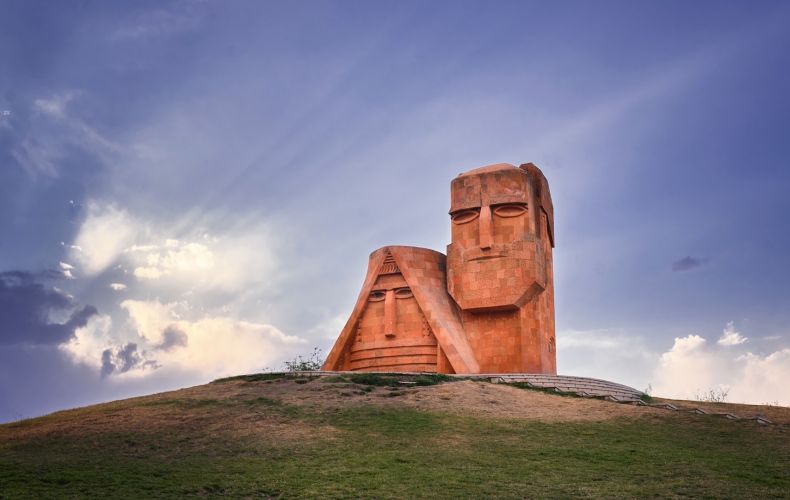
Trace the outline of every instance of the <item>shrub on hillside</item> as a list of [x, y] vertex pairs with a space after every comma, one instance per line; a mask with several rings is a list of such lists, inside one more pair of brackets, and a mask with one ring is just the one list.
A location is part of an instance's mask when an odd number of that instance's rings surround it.
[[696, 401], [719, 403], [723, 403], [727, 401], [727, 397], [729, 392], [729, 388], [721, 388], [711, 389], [702, 392], [698, 391], [695, 397]]
[[306, 357], [302, 357], [301, 355], [296, 356], [293, 360], [285, 362], [286, 371], [290, 372], [311, 371], [316, 371], [321, 370], [324, 360], [321, 354], [322, 351], [316, 347], [311, 354]]

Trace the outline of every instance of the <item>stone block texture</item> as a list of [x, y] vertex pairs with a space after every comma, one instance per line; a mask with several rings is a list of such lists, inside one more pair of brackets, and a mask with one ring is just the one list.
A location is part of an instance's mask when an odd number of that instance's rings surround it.
[[552, 255], [554, 243], [553, 207], [547, 181], [536, 165], [529, 163], [518, 167], [508, 164], [490, 165], [461, 174], [451, 182], [450, 220], [452, 239], [445, 255], [428, 249], [402, 246], [387, 246], [371, 253], [366, 279], [354, 309], [326, 361], [324, 370], [459, 373], [533, 373], [556, 374]]

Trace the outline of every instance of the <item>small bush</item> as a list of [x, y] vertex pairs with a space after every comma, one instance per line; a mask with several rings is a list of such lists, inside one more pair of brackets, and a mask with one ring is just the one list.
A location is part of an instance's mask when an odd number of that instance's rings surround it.
[[695, 397], [696, 401], [718, 403], [723, 403], [727, 401], [727, 397], [729, 392], [729, 388], [724, 388], [720, 387], [714, 389], [712, 388], [702, 392], [698, 391]]
[[318, 371], [322, 368], [324, 361], [323, 357], [321, 355], [321, 350], [316, 347], [311, 354], [304, 358], [300, 355], [290, 361], [285, 362], [286, 371], [290, 372], [311, 371]]

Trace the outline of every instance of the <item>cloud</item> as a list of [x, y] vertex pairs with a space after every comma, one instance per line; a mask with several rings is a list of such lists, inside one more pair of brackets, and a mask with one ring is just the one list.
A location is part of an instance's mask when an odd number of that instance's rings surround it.
[[107, 205], [102, 205], [95, 202], [89, 202], [87, 208], [87, 215], [80, 227], [74, 243], [71, 247], [70, 257], [79, 264], [86, 275], [94, 276], [100, 273], [113, 264], [126, 247], [130, 245], [139, 234], [142, 229], [139, 223], [125, 211], [111, 204]]
[[59, 145], [53, 144], [34, 137], [28, 137], [23, 139], [11, 150], [11, 154], [15, 161], [34, 179], [41, 177], [57, 177], [59, 173], [57, 165], [63, 154]]
[[74, 279], [74, 277], [72, 271], [75, 267], [65, 262], [59, 262], [59, 265], [62, 271], [63, 276], [68, 279]]
[[126, 285], [122, 283], [110, 283], [109, 286], [112, 290], [117, 291], [122, 291], [127, 289], [127, 285]]
[[144, 252], [146, 265], [134, 268], [134, 275], [140, 279], [155, 280], [165, 276], [191, 274], [199, 278], [215, 268], [216, 263], [214, 253], [204, 244], [195, 242], [183, 243], [173, 239], [167, 239], [164, 248], [155, 247]]
[[[89, 305], [79, 308], [72, 297], [53, 287], [49, 287], [38, 281], [34, 275], [21, 271], [9, 271], [0, 273], [0, 344], [57, 344], [66, 341], [74, 335], [75, 330], [85, 326], [90, 318], [98, 313], [96, 308]], [[63, 314], [67, 318], [65, 322], [51, 322], [50, 317]]]
[[[109, 165], [121, 150], [120, 146], [105, 137], [95, 129], [69, 111], [69, 106], [82, 93], [78, 91], [63, 91], [47, 97], [33, 100], [27, 130], [20, 134], [10, 152], [16, 163], [26, 171], [32, 179], [47, 178], [54, 179], [60, 177], [63, 166], [68, 164], [76, 149], [89, 154], [91, 158], [97, 160], [104, 165]], [[80, 162], [85, 163], [85, 157]]]
[[324, 319], [319, 321], [312, 327], [308, 330], [308, 336], [328, 345], [329, 348], [337, 338], [339, 333], [345, 325], [349, 315], [344, 311], [342, 313], [327, 317]]
[[270, 287], [277, 278], [274, 254], [272, 247], [271, 230], [260, 222], [254, 225], [227, 228], [222, 232], [210, 237], [207, 233], [186, 235], [180, 239], [168, 237], [165, 229], [149, 229], [150, 239], [145, 242], [138, 242], [124, 250], [122, 260], [125, 265], [133, 268], [132, 273], [139, 281], [162, 285], [175, 284], [183, 288], [207, 291], [244, 292], [252, 285], [265, 279]]
[[711, 342], [702, 336], [694, 334], [676, 338], [669, 350], [662, 352], [649, 349], [642, 338], [628, 333], [609, 329], [587, 330], [565, 330], [557, 333], [557, 359], [559, 372], [566, 374], [607, 379], [642, 389], [651, 384], [654, 396], [684, 399], [692, 399], [711, 390], [727, 390], [729, 401], [760, 404], [776, 402], [790, 406], [790, 386], [786, 382], [790, 377], [790, 348], [775, 349], [767, 354], [750, 352], [746, 349], [746, 337], [737, 332], [733, 322], [728, 322], [718, 342]]
[[168, 351], [177, 347], [186, 347], [188, 344], [188, 335], [176, 325], [170, 325], [163, 331], [162, 338], [162, 342], [157, 347], [157, 349]]
[[54, 95], [47, 99], [41, 98], [34, 100], [33, 107], [36, 112], [42, 113], [53, 117], [62, 118], [66, 116], [66, 108], [69, 102], [73, 100], [75, 96], [75, 92], [65, 92]]
[[202, 17], [195, 7], [198, 3], [192, 2], [180, 2], [177, 9], [171, 10], [160, 8], [147, 11], [140, 14], [129, 23], [116, 29], [110, 37], [114, 40], [133, 40], [160, 37], [192, 31], [200, 27], [202, 23]]
[[698, 268], [702, 266], [706, 263], [706, 259], [702, 259], [696, 258], [690, 256], [686, 256], [672, 263], [672, 270], [675, 272], [680, 272], [689, 271]]
[[87, 324], [77, 330], [74, 337], [58, 346], [73, 362], [89, 366], [99, 375], [108, 379], [130, 379], [152, 377], [168, 377], [175, 373], [190, 374], [194, 383], [228, 375], [257, 372], [264, 368], [277, 366], [304, 350], [306, 343], [303, 339], [285, 334], [272, 325], [242, 321], [225, 316], [200, 315], [191, 319], [182, 319], [193, 310], [185, 303], [162, 303], [158, 301], [123, 301], [121, 307], [129, 313], [130, 329], [120, 325], [114, 326], [111, 318], [105, 315], [93, 316]]
[[101, 367], [102, 352], [109, 346], [121, 341], [116, 337], [117, 333], [113, 332], [113, 325], [112, 318], [105, 314], [97, 314], [90, 318], [85, 325], [76, 329], [73, 336], [58, 346], [59, 350], [64, 353], [76, 364], [83, 364], [97, 369]]
[[[274, 231], [257, 216], [239, 218], [231, 225], [221, 216], [207, 216], [201, 219], [169, 220], [169, 228], [154, 220], [146, 220], [113, 203], [105, 203], [89, 200], [86, 204], [86, 213], [72, 245], [62, 244], [68, 251], [68, 262], [74, 262], [86, 277], [93, 277], [103, 273], [116, 264], [124, 271], [152, 287], [171, 290], [178, 288], [184, 291], [248, 292], [253, 285], [265, 282], [270, 288], [286, 269], [278, 268], [275, 264], [274, 244], [283, 244], [284, 238], [272, 238]], [[180, 237], [175, 238], [173, 232], [181, 232]], [[213, 227], [217, 228], [216, 232], [209, 233]]]
[[778, 403], [790, 407], [790, 387], [787, 382], [790, 378], [790, 349], [786, 348], [772, 353], [766, 356], [761, 356], [751, 353], [741, 356], [738, 360], [741, 364], [741, 380], [731, 389], [730, 394], [733, 400], [758, 402], [763, 403]]
[[184, 368], [203, 371], [216, 377], [242, 373], [256, 372], [279, 361], [286, 359], [303, 350], [306, 343], [303, 339], [285, 334], [272, 325], [240, 321], [227, 317], [207, 317], [194, 322], [181, 321], [176, 324], [188, 335], [188, 347], [171, 351], [169, 358], [162, 357], [162, 363], [166, 359]]
[[101, 358], [101, 376], [105, 377], [115, 373], [124, 373], [134, 369], [155, 369], [159, 367], [155, 361], [145, 360], [141, 354], [137, 351], [137, 345], [130, 342], [123, 346], [115, 348], [110, 348], [103, 350]]
[[153, 301], [124, 300], [120, 305], [128, 314], [138, 334], [147, 341], [152, 344], [159, 344], [164, 342], [163, 331], [175, 320], [180, 319], [179, 309], [182, 310], [187, 306], [175, 302], [169, 303], [163, 303], [157, 300]]
[[642, 338], [623, 331], [612, 329], [595, 329], [593, 330], [564, 330], [557, 333], [557, 359], [558, 369], [562, 374], [601, 378], [628, 385], [641, 390], [645, 388], [650, 380], [651, 370], [658, 356], [648, 348]]
[[156, 267], [136, 267], [133, 272], [134, 276], [139, 279], [148, 280], [154, 280], [158, 279], [166, 274]]
[[[775, 403], [790, 405], [790, 385], [786, 384], [790, 377], [790, 349], [781, 349], [766, 355], [743, 351], [737, 348], [744, 342], [728, 344], [711, 344], [698, 334], [676, 338], [672, 347], [661, 355], [653, 375], [654, 395], [682, 399], [692, 399], [698, 394], [713, 390], [728, 391], [728, 401], [754, 404]], [[733, 334], [727, 337], [728, 332], [739, 336], [731, 323], [727, 324], [723, 338], [735, 338]]]
[[738, 332], [735, 329], [733, 322], [729, 322], [723, 331], [722, 335], [716, 343], [723, 346], [730, 346], [739, 345], [747, 342], [748, 338], [744, 337]]

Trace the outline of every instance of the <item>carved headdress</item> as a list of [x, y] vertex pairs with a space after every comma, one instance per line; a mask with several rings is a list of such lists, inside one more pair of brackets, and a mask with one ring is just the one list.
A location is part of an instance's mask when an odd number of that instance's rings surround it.
[[370, 256], [368, 270], [362, 289], [352, 313], [324, 364], [325, 370], [394, 371], [411, 371], [453, 373], [473, 373], [479, 371], [478, 364], [464, 333], [459, 316], [446, 289], [445, 255], [428, 249], [403, 246], [387, 246], [374, 251]]

